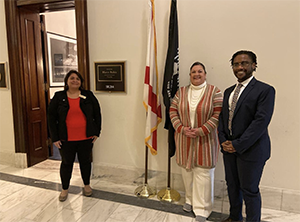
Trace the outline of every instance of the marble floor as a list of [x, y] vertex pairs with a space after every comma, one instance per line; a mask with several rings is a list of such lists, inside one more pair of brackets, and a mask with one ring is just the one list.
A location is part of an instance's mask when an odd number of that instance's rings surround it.
[[[91, 185], [94, 190], [92, 197], [86, 197], [82, 195], [81, 190], [82, 184], [78, 164], [75, 164], [68, 199], [64, 202], [59, 202], [58, 197], [61, 188], [59, 174], [59, 167], [60, 161], [54, 160], [47, 160], [30, 168], [22, 169], [0, 164], [0, 221], [9, 222], [17, 221], [22, 222], [41, 222], [45, 221], [54, 222], [58, 221], [77, 222], [118, 222], [122, 221], [133, 222], [194, 222], [194, 214], [184, 212], [182, 209], [183, 198], [179, 201], [175, 203], [169, 203], [160, 201], [155, 197], [145, 199], [136, 197], [133, 192], [139, 184], [133, 181], [121, 183], [125, 177], [120, 180], [108, 173], [101, 177], [92, 178]], [[267, 209], [262, 209], [262, 220], [266, 222], [296, 222], [300, 221], [300, 214], [286, 212]], [[218, 207], [218, 200], [214, 200], [216, 206], [208, 221], [219, 221], [228, 215], [228, 209]]]

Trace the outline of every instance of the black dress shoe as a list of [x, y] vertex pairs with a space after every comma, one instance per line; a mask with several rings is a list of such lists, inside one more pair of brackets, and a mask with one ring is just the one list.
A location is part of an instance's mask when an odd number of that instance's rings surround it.
[[221, 221], [224, 222], [244, 222], [242, 220], [236, 221], [232, 219], [229, 217], [226, 219]]

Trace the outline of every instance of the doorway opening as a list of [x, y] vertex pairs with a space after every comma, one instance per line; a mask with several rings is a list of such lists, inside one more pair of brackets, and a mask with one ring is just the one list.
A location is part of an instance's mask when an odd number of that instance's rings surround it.
[[[76, 29], [75, 10], [67, 10], [63, 11], [53, 12], [40, 13], [42, 23], [44, 24], [44, 30], [43, 28], [45, 38], [42, 38], [44, 55], [44, 67], [48, 67], [48, 71], [46, 71], [44, 76], [45, 80], [48, 84], [46, 95], [46, 107], [48, 111], [48, 105], [51, 100], [56, 92], [64, 89], [64, 78], [67, 72], [71, 70], [78, 70], [77, 45]], [[48, 146], [49, 159], [58, 160], [62, 160], [58, 149], [55, 145], [50, 142]]]
[[14, 125], [15, 153], [23, 153], [20, 163], [26, 162], [28, 164], [22, 167], [29, 167], [49, 158], [47, 133], [46, 112], [45, 90], [48, 86], [49, 80], [44, 78], [44, 71], [49, 69], [43, 67], [43, 57], [41, 48], [40, 13], [75, 9], [76, 30], [77, 42], [78, 70], [83, 76], [85, 80], [84, 85], [85, 89], [90, 89], [89, 78], [89, 58], [88, 41], [87, 18], [87, 4], [86, 0], [11, 0], [4, 1], [5, 5], [6, 24], [9, 60], [10, 79], [11, 87]]

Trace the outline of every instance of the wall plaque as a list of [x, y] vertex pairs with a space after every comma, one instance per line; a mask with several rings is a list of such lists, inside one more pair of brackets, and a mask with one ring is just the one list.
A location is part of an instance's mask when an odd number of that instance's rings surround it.
[[114, 62], [95, 62], [95, 91], [119, 92], [125, 92], [125, 61], [118, 61]]

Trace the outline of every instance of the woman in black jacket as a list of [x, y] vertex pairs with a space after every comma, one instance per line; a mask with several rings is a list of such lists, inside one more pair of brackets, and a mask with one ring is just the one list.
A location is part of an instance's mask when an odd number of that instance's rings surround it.
[[62, 191], [59, 197], [59, 201], [66, 201], [68, 194], [68, 190], [72, 173], [74, 160], [77, 152], [80, 167], [81, 175], [84, 184], [83, 195], [88, 196], [92, 196], [92, 190], [90, 186], [91, 164], [91, 156], [93, 144], [99, 136], [101, 131], [101, 115], [100, 106], [97, 99], [91, 91], [83, 89], [83, 79], [80, 73], [74, 70], [70, 70], [67, 74], [64, 81], [66, 83], [63, 91], [56, 92], [50, 103], [48, 110], [48, 123], [53, 144], [59, 149], [62, 159], [60, 169], [60, 173], [62, 184]]

